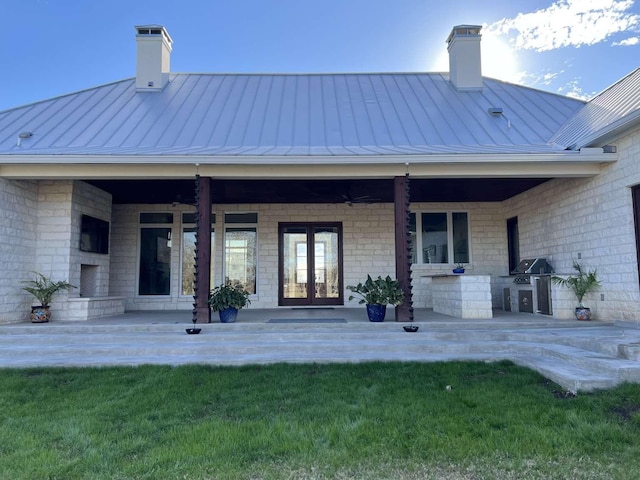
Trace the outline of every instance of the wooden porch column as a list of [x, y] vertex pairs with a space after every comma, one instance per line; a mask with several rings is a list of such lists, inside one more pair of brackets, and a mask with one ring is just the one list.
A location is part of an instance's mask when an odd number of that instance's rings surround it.
[[394, 205], [395, 227], [395, 247], [396, 277], [405, 295], [403, 304], [396, 306], [395, 313], [395, 317], [396, 321], [413, 321], [413, 316], [411, 274], [411, 262], [409, 238], [410, 203], [409, 198], [409, 179], [408, 174], [405, 177], [394, 177]]
[[211, 288], [210, 281], [211, 247], [210, 219], [212, 210], [211, 205], [211, 179], [208, 177], [201, 177], [196, 174], [196, 223], [195, 282], [193, 318], [199, 323], [210, 323], [211, 319], [211, 314], [208, 302], [208, 296]]

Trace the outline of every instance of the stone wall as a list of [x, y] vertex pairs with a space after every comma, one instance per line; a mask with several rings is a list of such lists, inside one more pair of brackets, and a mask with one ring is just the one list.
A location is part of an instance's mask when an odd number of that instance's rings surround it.
[[[508, 262], [506, 228], [506, 216], [505, 211], [501, 203], [472, 203], [461, 202], [457, 203], [411, 203], [411, 211], [452, 212], [468, 212], [469, 220], [471, 244], [470, 261], [465, 267], [466, 274], [492, 275], [491, 285], [493, 308], [502, 308], [500, 284], [496, 281], [497, 277], [508, 274]], [[433, 297], [431, 285], [433, 275], [452, 273], [450, 264], [417, 264], [412, 266], [413, 299], [415, 308], [433, 308]]]
[[[521, 258], [546, 257], [559, 274], [571, 274], [573, 260], [578, 260], [586, 269], [596, 269], [603, 285], [597, 291], [584, 299], [585, 304], [591, 308], [595, 319], [607, 321], [640, 319], [640, 299], [631, 187], [640, 183], [640, 130], [636, 130], [610, 142], [618, 148], [619, 158], [616, 163], [603, 166], [601, 175], [592, 178], [554, 179], [527, 192], [505, 202], [507, 217], [518, 216]], [[552, 292], [553, 315], [560, 318], [571, 318], [577, 302], [569, 291], [554, 288]]]
[[[395, 277], [394, 222], [392, 205], [373, 205], [357, 204], [350, 207], [343, 204], [316, 205], [244, 204], [240, 205], [213, 206], [213, 211], [216, 215], [214, 254], [215, 274], [215, 284], [223, 283], [223, 242], [224, 214], [236, 212], [258, 212], [258, 231], [257, 295], [253, 296], [250, 308], [272, 308], [277, 306], [278, 298], [278, 222], [343, 222], [344, 285], [354, 284], [362, 280], [369, 274]], [[194, 211], [192, 207], [182, 205], [175, 207], [168, 205], [114, 205], [113, 212], [111, 272], [110, 291], [112, 295], [127, 297], [126, 310], [191, 310], [193, 301], [192, 297], [180, 295], [179, 289], [181, 272], [179, 270], [181, 250], [181, 213]], [[171, 296], [137, 296], [139, 213], [153, 211], [172, 212], [174, 216], [173, 230], [171, 284]], [[355, 300], [351, 306], [358, 306]]]
[[27, 320], [31, 302], [31, 296], [22, 290], [21, 281], [30, 279], [30, 273], [36, 269], [36, 259], [34, 254], [36, 246], [37, 226], [37, 183], [33, 181], [19, 181], [0, 178], [0, 299], [0, 324], [13, 323]]

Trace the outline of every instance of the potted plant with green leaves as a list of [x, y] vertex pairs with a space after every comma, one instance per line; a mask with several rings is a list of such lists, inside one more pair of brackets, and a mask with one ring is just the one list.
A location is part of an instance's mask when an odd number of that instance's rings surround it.
[[575, 315], [578, 320], [591, 320], [591, 313], [590, 308], [584, 306], [583, 301], [584, 296], [597, 288], [601, 284], [598, 279], [596, 270], [590, 271], [585, 270], [575, 259], [572, 266], [577, 273], [566, 278], [555, 275], [551, 277], [552, 283], [571, 289], [575, 295], [578, 301], [578, 305], [575, 309]]
[[[397, 280], [392, 279], [388, 274], [386, 278], [379, 276], [375, 280], [368, 274], [365, 282], [361, 282], [356, 285], [350, 285], [346, 287], [349, 290], [359, 297], [360, 297], [359, 304], [366, 304], [367, 314], [370, 321], [375, 322], [380, 322], [384, 320], [386, 312], [387, 305], [400, 305], [404, 300], [404, 294]], [[354, 295], [350, 295], [349, 300], [356, 298]]]
[[234, 323], [237, 317], [238, 310], [250, 304], [249, 293], [241, 283], [226, 281], [228, 282], [215, 287], [210, 293], [208, 301], [210, 307], [212, 311], [218, 311], [221, 323]]
[[75, 287], [65, 280], [57, 281], [52, 280], [41, 273], [34, 272], [34, 278], [21, 282], [26, 285], [23, 290], [33, 295], [40, 305], [32, 306], [30, 316], [32, 323], [45, 323], [49, 321], [51, 317], [50, 306], [53, 296], [58, 292], [62, 290], [69, 290]]
[[455, 268], [452, 270], [454, 274], [463, 274], [465, 271], [465, 264], [463, 263], [455, 263]]

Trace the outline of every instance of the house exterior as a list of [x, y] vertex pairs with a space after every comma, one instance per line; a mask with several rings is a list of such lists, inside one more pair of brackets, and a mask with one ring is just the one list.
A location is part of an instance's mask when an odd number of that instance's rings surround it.
[[[360, 308], [345, 289], [369, 275], [396, 276], [409, 296], [396, 312], [397, 320], [410, 319], [414, 308], [432, 308], [467, 317], [491, 316], [491, 309], [519, 310], [571, 319], [576, 302], [569, 292], [547, 283], [548, 276], [534, 276], [529, 284], [515, 284], [511, 272], [522, 259], [545, 258], [558, 274], [570, 274], [574, 259], [597, 271], [603, 285], [586, 300], [598, 320], [640, 320], [638, 213], [640, 206], [640, 68], [587, 102], [481, 76], [480, 26], [456, 25], [448, 39], [450, 73], [320, 74], [190, 74], [170, 72], [172, 38], [162, 25], [136, 26], [138, 51], [136, 77], [0, 112], [0, 324], [27, 320], [31, 300], [19, 284], [37, 270], [56, 280], [67, 279], [79, 288], [57, 296], [53, 305], [57, 319], [81, 320], [136, 310], [193, 310], [199, 321], [208, 321], [205, 292], [226, 280], [240, 281], [252, 292], [252, 308], [330, 307]], [[456, 262], [466, 264], [465, 276], [449, 275]]]

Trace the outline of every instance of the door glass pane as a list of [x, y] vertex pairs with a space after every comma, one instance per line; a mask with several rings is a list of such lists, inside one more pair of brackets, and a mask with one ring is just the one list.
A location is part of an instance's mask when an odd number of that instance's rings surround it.
[[307, 233], [306, 228], [291, 227], [285, 229], [283, 233], [283, 256], [282, 260], [283, 264], [283, 297], [292, 299], [295, 298], [307, 298], [308, 288], [308, 264]]
[[339, 280], [338, 276], [339, 266], [338, 259], [339, 255], [338, 234], [337, 228], [316, 228], [314, 232], [314, 268], [315, 290], [315, 298], [339, 298]]
[[256, 264], [257, 242], [257, 232], [255, 228], [227, 228], [225, 232], [225, 274], [226, 280], [235, 283], [240, 283], [250, 294], [256, 294]]
[[447, 213], [422, 213], [422, 235], [423, 263], [448, 263], [447, 219]]
[[467, 214], [463, 212], [453, 212], [452, 217], [453, 231], [454, 263], [469, 263], [469, 246], [468, 227]]
[[[194, 295], [195, 255], [195, 249], [196, 237], [195, 228], [191, 227], [187, 227], [183, 229], [182, 248], [182, 268], [181, 295]], [[210, 284], [213, 288], [214, 282], [214, 246], [215, 234], [213, 230], [211, 233], [211, 255], [210, 278]]]
[[171, 262], [171, 228], [141, 228], [140, 264], [139, 277], [139, 295], [170, 295]]

